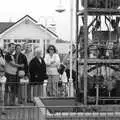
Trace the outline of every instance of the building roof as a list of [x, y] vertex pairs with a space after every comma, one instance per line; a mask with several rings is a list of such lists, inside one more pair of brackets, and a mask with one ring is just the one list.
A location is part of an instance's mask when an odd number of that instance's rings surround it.
[[57, 43], [70, 43], [70, 41], [66, 41], [61, 39], [57, 39], [56, 42]]
[[14, 22], [0, 22], [0, 35], [2, 33], [9, 28], [15, 24]]
[[41, 24], [39, 25], [45, 29], [56, 37], [58, 37], [58, 35], [57, 35], [52, 31], [44, 26], [44, 25]]
[[[16, 22], [0, 22], [0, 34], [4, 32], [14, 25], [16, 24], [25, 18], [28, 17], [37, 24], [37, 21], [30, 16], [28, 15], [26, 15], [20, 19]], [[55, 34], [55, 33], [44, 26], [43, 25], [39, 25], [43, 28], [56, 37], [57, 37], [59, 36]]]

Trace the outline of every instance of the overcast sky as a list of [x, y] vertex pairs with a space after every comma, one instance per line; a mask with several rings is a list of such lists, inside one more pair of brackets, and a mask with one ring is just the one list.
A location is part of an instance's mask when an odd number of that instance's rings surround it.
[[39, 20], [44, 18], [40, 16], [45, 16], [45, 17], [48, 21], [52, 18], [47, 16], [53, 16], [54, 19], [51, 20], [56, 23], [57, 31], [58, 35], [62, 38], [66, 40], [69, 40], [70, 38], [69, 33], [71, 32], [69, 31], [70, 25], [70, 19], [69, 15], [70, 5], [70, 0], [61, 0], [63, 5], [66, 10], [64, 13], [59, 13], [55, 12], [55, 8], [56, 10], [58, 3], [59, 5], [59, 0], [1, 0], [0, 13], [0, 20], [1, 22], [6, 21], [12, 21], [14, 22], [18, 20], [27, 14], [34, 18], [35, 20], [39, 21]]

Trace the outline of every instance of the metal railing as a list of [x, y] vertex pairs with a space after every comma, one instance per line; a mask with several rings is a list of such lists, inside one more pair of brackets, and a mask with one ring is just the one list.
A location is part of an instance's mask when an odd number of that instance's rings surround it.
[[0, 86], [0, 101], [4, 103], [1, 105], [5, 105], [9, 106], [10, 104], [10, 102], [16, 101], [20, 103], [25, 104], [29, 102], [33, 102], [34, 97], [68, 97], [70, 94], [69, 83], [61, 83], [63, 84], [56, 83], [57, 89], [55, 91], [55, 96], [50, 96], [48, 95], [47, 84], [47, 80], [45, 80], [44, 83], [40, 84], [42, 83], [31, 83], [27, 81], [26, 83], [26, 81], [22, 82], [13, 82], [15, 83], [11, 82], [1, 83]]
[[[65, 106], [67, 107], [57, 106], [41, 107], [31, 106], [27, 107], [29, 106], [20, 107], [16, 106], [18, 107], [5, 107], [4, 111], [1, 111], [0, 113], [0, 120], [119, 120], [120, 118], [120, 112], [101, 112], [93, 110], [93, 111], [86, 108], [73, 106]], [[55, 109], [57, 110], [59, 111], [55, 111]], [[1, 110], [1, 107], [0, 109]]]
[[[65, 106], [67, 107], [63, 106], [53, 106], [55, 107], [49, 106], [47, 109], [50, 111], [45, 110], [48, 112], [46, 112], [47, 114], [45, 116], [46, 120], [119, 120], [120, 118], [120, 113], [118, 112], [111, 112], [113, 111], [109, 112], [103, 111], [104, 112], [99, 111], [99, 107], [95, 106], [97, 107], [93, 106]], [[50, 109], [54, 109], [53, 111]]]

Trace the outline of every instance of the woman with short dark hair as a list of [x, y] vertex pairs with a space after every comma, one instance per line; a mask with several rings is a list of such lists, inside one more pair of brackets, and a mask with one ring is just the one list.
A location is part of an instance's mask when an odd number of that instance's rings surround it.
[[57, 51], [54, 45], [49, 45], [47, 49], [47, 53], [50, 53], [51, 47], [54, 52], [55, 54]]
[[58, 87], [57, 86], [59, 79], [58, 67], [60, 64], [60, 60], [59, 56], [56, 52], [56, 49], [54, 45], [49, 45], [47, 50], [47, 54], [45, 56], [45, 61], [47, 68], [48, 79], [48, 83], [47, 90], [48, 96], [56, 96], [57, 94], [57, 89]]

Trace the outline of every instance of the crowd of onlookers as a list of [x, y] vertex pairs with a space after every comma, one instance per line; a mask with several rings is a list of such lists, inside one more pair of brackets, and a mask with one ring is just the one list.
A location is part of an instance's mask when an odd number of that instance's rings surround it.
[[[65, 60], [65, 64], [61, 68], [61, 63], [59, 55], [54, 45], [49, 45], [46, 52], [44, 59], [42, 55], [42, 51], [40, 47], [35, 48], [34, 53], [29, 51], [28, 47], [26, 46], [23, 51], [22, 48], [20, 44], [17, 44], [12, 43], [8, 44], [8, 50], [3, 55], [3, 51], [4, 50], [0, 49], [0, 82], [1, 84], [5, 84], [5, 88], [1, 89], [6, 91], [5, 92], [5, 97], [4, 95], [5, 101], [5, 105], [14, 105], [18, 103], [22, 103], [24, 99], [23, 95], [24, 91], [24, 87], [20, 84], [24, 81], [26, 81], [28, 85], [27, 86], [27, 101], [32, 103], [34, 95], [35, 96], [43, 96], [43, 86], [44, 80], [47, 80], [47, 96], [64, 96], [68, 94], [67, 88], [67, 84], [70, 76], [69, 64], [70, 63]], [[75, 74], [73, 70], [73, 77], [75, 77]]]

